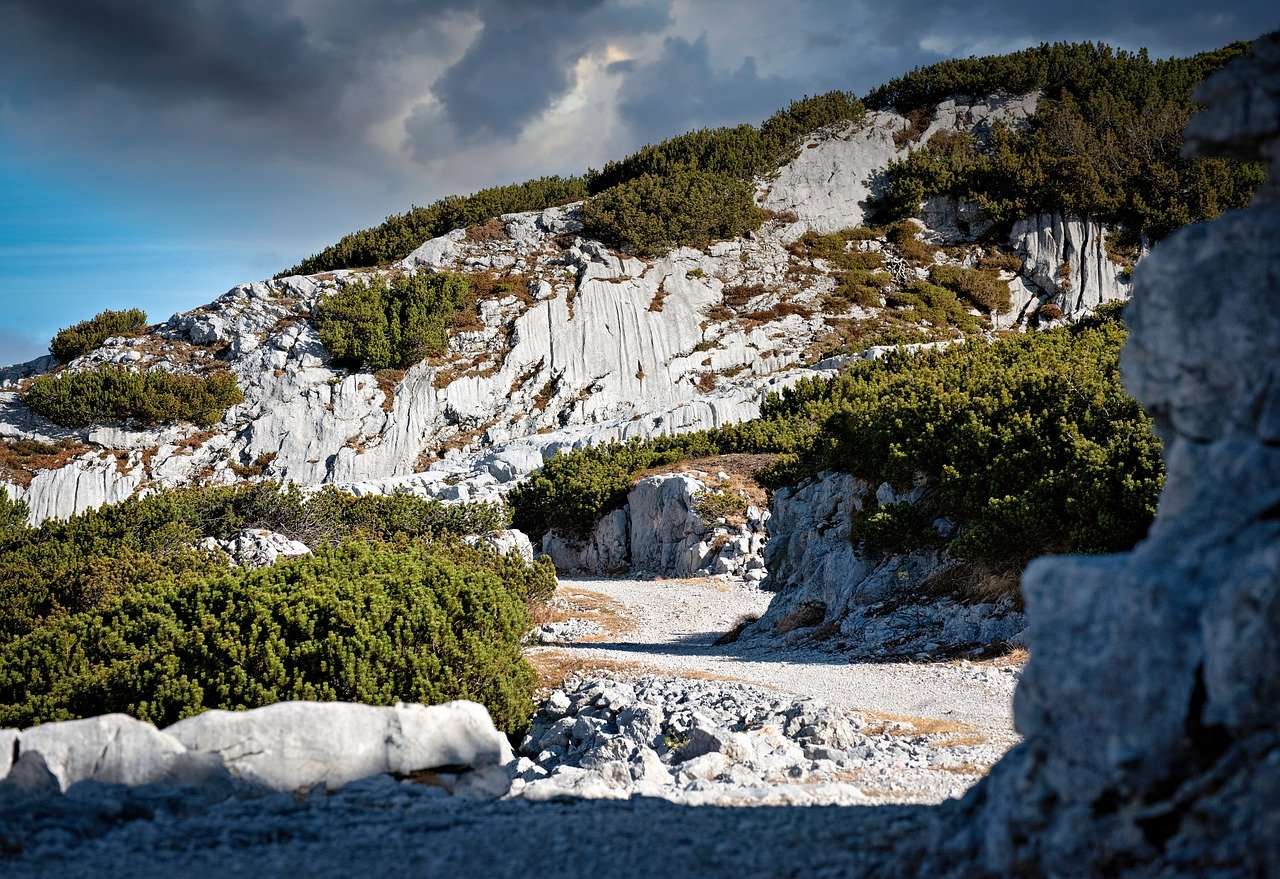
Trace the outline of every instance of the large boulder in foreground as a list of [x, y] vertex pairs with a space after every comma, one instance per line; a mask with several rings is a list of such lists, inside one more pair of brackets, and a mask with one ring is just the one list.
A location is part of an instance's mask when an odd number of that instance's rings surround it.
[[21, 775], [23, 788], [32, 786], [28, 779], [45, 775], [63, 792], [78, 782], [91, 781], [129, 786], [156, 785], [223, 788], [233, 781], [250, 788], [284, 791], [308, 790], [319, 785], [331, 790], [360, 779], [385, 774], [408, 776], [433, 770], [447, 772], [452, 779], [468, 776], [484, 778], [467, 789], [497, 795], [506, 791], [506, 766], [513, 758], [506, 736], [496, 729], [483, 705], [459, 701], [433, 706], [410, 704], [380, 706], [335, 702], [285, 702], [247, 711], [210, 710], [158, 731], [153, 725], [121, 714], [42, 724], [22, 731], [0, 730], [6, 761], [0, 764], [0, 786]]
[[332, 790], [361, 778], [386, 773], [402, 775], [443, 767], [480, 769], [505, 764], [513, 758], [507, 739], [495, 728], [484, 707], [472, 702], [457, 701], [435, 706], [405, 705], [387, 707], [348, 703], [298, 702], [279, 703], [244, 712], [211, 710], [168, 727], [163, 731], [192, 751], [218, 753], [234, 777], [273, 790], [295, 790], [321, 784]]

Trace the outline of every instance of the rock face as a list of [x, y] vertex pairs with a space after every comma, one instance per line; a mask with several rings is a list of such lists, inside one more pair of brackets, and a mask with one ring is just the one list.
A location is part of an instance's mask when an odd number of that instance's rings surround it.
[[1024, 261], [1023, 274], [1011, 284], [1013, 299], [1011, 310], [1000, 322], [1012, 325], [1025, 321], [1043, 304], [1052, 303], [1061, 309], [1063, 318], [1074, 319], [1084, 315], [1103, 303], [1128, 298], [1131, 292], [1128, 270], [1108, 258], [1105, 245], [1106, 227], [1095, 221], [1068, 217], [1061, 214], [1040, 214], [1014, 222], [1009, 244]]
[[1188, 127], [1191, 154], [1244, 156], [1272, 163], [1272, 184], [1250, 208], [1184, 228], [1157, 245], [1135, 273], [1135, 299], [1125, 315], [1132, 331], [1122, 361], [1126, 385], [1153, 415], [1165, 444], [1167, 483], [1149, 536], [1130, 553], [1106, 557], [1045, 558], [1034, 562], [1024, 576], [1031, 659], [1015, 697], [1016, 721], [1026, 741], [1001, 762], [940, 830], [918, 872], [931, 875], [997, 875], [1280, 876], [1280, 559], [1280, 309], [1259, 304], [1280, 302], [1280, 211], [1275, 186], [1280, 140], [1280, 36], [1272, 34], [1203, 85], [1197, 96], [1209, 106]]
[[869, 112], [866, 122], [832, 134], [822, 133], [806, 140], [800, 147], [798, 155], [771, 180], [761, 202], [763, 207], [779, 212], [791, 211], [811, 228], [825, 233], [863, 224], [868, 200], [876, 190], [884, 167], [940, 131], [965, 130], [974, 132], [979, 138], [985, 137], [993, 123], [1000, 121], [1016, 125], [1032, 114], [1038, 102], [1038, 93], [1010, 98], [991, 98], [973, 102], [946, 100], [937, 106], [926, 128], [910, 138], [911, 121], [892, 111]]
[[911, 589], [954, 565], [934, 550], [879, 559], [862, 556], [852, 542], [852, 516], [871, 499], [883, 504], [914, 500], [921, 489], [898, 495], [887, 483], [876, 487], [847, 474], [828, 472], [795, 486], [775, 491], [764, 558], [769, 574], [763, 586], [777, 593], [767, 612], [744, 632], [744, 641], [776, 642], [780, 634], [790, 640], [804, 640], [820, 629], [826, 638], [837, 637], [843, 651], [856, 656], [914, 655], [979, 650], [1016, 639], [1025, 627], [1025, 619], [1009, 598], [998, 602], [965, 603], [913, 593]]
[[575, 540], [552, 532], [543, 537], [542, 548], [560, 572], [601, 575], [625, 572], [646, 576], [685, 577], [724, 574], [763, 579], [764, 564], [762, 556], [769, 513], [748, 505], [743, 522], [734, 525], [723, 519], [706, 521], [698, 508], [699, 499], [715, 482], [706, 474], [670, 473], [641, 478], [629, 493], [625, 506], [604, 516], [585, 540]]
[[[225, 793], [232, 780], [252, 790], [299, 791], [322, 785], [331, 790], [363, 778], [383, 774], [409, 775], [436, 768], [460, 777], [460, 789], [492, 796], [504, 794], [512, 753], [504, 735], [497, 731], [482, 705], [460, 701], [430, 707], [404, 704], [382, 707], [347, 703], [282, 702], [245, 712], [211, 710], [163, 729], [121, 714], [42, 724], [22, 731], [0, 731], [0, 745], [5, 745], [0, 782], [7, 776], [23, 776], [23, 787], [32, 787], [31, 778], [46, 773], [62, 792], [85, 780], [126, 786], [161, 785], [210, 789]], [[18, 761], [11, 767], [7, 763], [16, 752]]]

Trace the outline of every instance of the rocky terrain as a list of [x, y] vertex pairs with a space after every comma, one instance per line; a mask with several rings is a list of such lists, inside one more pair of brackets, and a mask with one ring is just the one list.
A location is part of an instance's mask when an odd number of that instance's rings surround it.
[[[348, 876], [353, 870], [588, 875], [625, 868], [629, 875], [1262, 876], [1280, 874], [1280, 648], [1274, 634], [1280, 622], [1280, 310], [1258, 306], [1276, 295], [1280, 162], [1280, 37], [1270, 36], [1200, 87], [1206, 108], [1188, 127], [1188, 151], [1266, 161], [1272, 180], [1252, 207], [1174, 232], [1137, 265], [1124, 362], [1125, 383], [1158, 423], [1168, 478], [1150, 534], [1129, 553], [1039, 558], [1021, 578], [1022, 609], [1005, 600], [969, 603], [901, 588], [928, 582], [954, 563], [935, 551], [876, 558], [860, 555], [847, 529], [855, 505], [914, 501], [913, 493], [828, 472], [781, 491], [738, 523], [703, 513], [698, 499], [725, 474], [680, 470], [643, 477], [584, 544], [533, 534], [565, 570], [643, 574], [657, 579], [563, 580], [526, 652], [550, 685], [515, 751], [479, 706], [461, 701], [438, 706], [287, 702], [244, 712], [207, 711], [162, 729], [117, 715], [0, 731], [0, 854], [8, 876], [284, 872]], [[892, 136], [911, 123], [893, 113], [874, 113], [856, 130], [823, 133], [759, 190], [758, 200], [781, 215], [754, 237], [647, 261], [624, 258], [576, 234], [574, 207], [504, 218], [504, 240], [471, 240], [464, 229], [423, 245], [403, 265], [524, 272], [529, 293], [482, 300], [480, 328], [455, 336], [447, 363], [425, 363], [394, 379], [332, 370], [305, 313], [342, 275], [252, 284], [137, 339], [112, 341], [91, 358], [199, 369], [214, 356], [232, 365], [247, 398], [197, 442], [190, 430], [59, 432], [27, 413], [13, 391], [0, 396], [7, 435], [70, 442], [66, 460], [12, 485], [38, 518], [65, 514], [155, 485], [268, 477], [382, 493], [397, 487], [450, 499], [494, 497], [562, 446], [715, 424], [757, 412], [760, 392], [823, 368], [800, 355], [829, 331], [832, 314], [774, 309], [787, 286], [787, 242], [803, 228], [836, 229], [859, 223], [870, 172], [904, 147]], [[1015, 323], [1049, 298], [1069, 316], [1127, 292], [1094, 224], [1037, 216], [1013, 225], [1024, 295], [997, 322]], [[998, 116], [1017, 121], [1035, 101], [1032, 97], [939, 106], [930, 125], [982, 129]], [[277, 534], [249, 532], [208, 547], [250, 567], [301, 551]], [[929, 204], [922, 235], [948, 241], [973, 233], [964, 204]], [[528, 536], [497, 531], [473, 540], [531, 555]], [[1029, 662], [984, 660], [992, 646], [1027, 646]], [[808, 278], [786, 301], [802, 303], [824, 283]], [[732, 308], [725, 292], [770, 281]], [[49, 362], [6, 373], [14, 388]]]
[[[582, 236], [578, 205], [502, 217], [497, 233], [480, 235], [462, 228], [424, 244], [389, 272], [448, 268], [483, 280], [474, 326], [451, 334], [448, 353], [401, 372], [353, 373], [334, 368], [309, 319], [316, 301], [362, 273], [348, 270], [239, 285], [210, 304], [159, 323], [140, 337], [114, 339], [66, 367], [76, 369], [104, 362], [193, 373], [223, 365], [234, 373], [246, 398], [210, 431], [182, 425], [150, 430], [58, 427], [26, 410], [18, 393], [32, 377], [58, 366], [50, 357], [0, 371], [0, 438], [58, 444], [58, 459], [0, 472], [0, 484], [27, 503], [32, 521], [64, 516], [156, 487], [272, 478], [304, 485], [333, 483], [360, 494], [406, 490], [445, 499], [490, 499], [563, 447], [716, 426], [756, 416], [762, 396], [805, 375], [832, 374], [845, 360], [820, 360], [823, 352], [849, 347], [840, 334], [891, 311], [853, 305], [833, 310], [823, 303], [834, 282], [823, 263], [800, 266], [788, 246], [808, 230], [830, 231], [862, 224], [867, 186], [889, 161], [938, 131], [964, 129], [982, 135], [997, 118], [1015, 124], [1035, 107], [1035, 94], [1019, 98], [942, 104], [915, 141], [901, 139], [909, 120], [891, 111], [874, 112], [854, 128], [816, 132], [772, 178], [760, 180], [757, 200], [777, 214], [756, 233], [699, 250], [680, 248], [658, 259], [629, 258]], [[997, 327], [1025, 322], [1041, 302], [1055, 302], [1066, 319], [1127, 293], [1126, 273], [1104, 255], [1099, 224], [1049, 215], [1030, 217], [1016, 226], [1007, 246], [1023, 268], [1007, 274], [1012, 304], [1009, 313], [992, 316]], [[938, 242], [972, 241], [975, 230], [961, 231], [964, 204], [932, 204], [920, 236]], [[881, 239], [860, 244], [880, 252], [898, 282], [925, 276]], [[957, 264], [972, 263], [982, 248], [968, 244], [934, 259]]]

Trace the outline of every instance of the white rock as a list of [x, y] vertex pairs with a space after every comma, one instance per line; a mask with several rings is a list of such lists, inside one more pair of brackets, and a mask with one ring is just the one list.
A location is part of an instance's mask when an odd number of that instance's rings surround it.
[[212, 710], [169, 726], [164, 732], [191, 750], [218, 753], [234, 777], [275, 790], [288, 791], [307, 789], [321, 783], [331, 790], [355, 780], [382, 773], [403, 774], [445, 766], [483, 767], [508, 764], [513, 758], [505, 737], [495, 729], [485, 709], [472, 702], [457, 701], [435, 706], [407, 705], [384, 707], [349, 703], [285, 702], [243, 712]]

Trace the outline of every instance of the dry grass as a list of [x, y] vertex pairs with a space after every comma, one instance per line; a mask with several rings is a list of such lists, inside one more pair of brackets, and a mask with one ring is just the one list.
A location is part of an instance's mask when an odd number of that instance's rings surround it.
[[765, 292], [765, 288], [762, 284], [740, 285], [726, 286], [722, 293], [723, 304], [733, 309], [740, 309], [746, 306], [750, 300], [759, 296]]
[[582, 639], [586, 641], [603, 641], [614, 635], [631, 630], [633, 622], [626, 614], [624, 605], [603, 594], [585, 589], [561, 586], [549, 601], [532, 607], [531, 612], [535, 626], [572, 619], [584, 619], [595, 623], [601, 627], [602, 633]]
[[936, 107], [920, 107], [906, 113], [907, 126], [895, 132], [893, 138], [896, 146], [900, 149], [910, 144], [919, 142], [931, 123], [935, 114]]
[[668, 294], [665, 285], [665, 278], [660, 283], [648, 307], [648, 311], [658, 313], [662, 312], [664, 305], [664, 301]]
[[389, 368], [380, 370], [374, 373], [375, 381], [385, 396], [381, 406], [385, 412], [390, 413], [394, 406], [396, 388], [405, 376], [406, 370]]
[[494, 217], [482, 223], [468, 227], [465, 233], [466, 240], [470, 242], [481, 242], [505, 240], [508, 238], [505, 225], [500, 218]]
[[745, 629], [760, 618], [760, 614], [749, 613], [739, 617], [732, 627], [713, 642], [714, 646], [722, 646], [732, 644], [738, 641]]
[[785, 634], [801, 628], [816, 626], [823, 622], [827, 610], [826, 605], [820, 602], [804, 602], [797, 608], [785, 615], [775, 623], [774, 630], [779, 634]]
[[[899, 737], [911, 737], [929, 735], [945, 735], [956, 738], [955, 742], [948, 740], [948, 746], [986, 742], [986, 738], [976, 728], [960, 722], [946, 719], [899, 714], [871, 709], [860, 709], [859, 713], [872, 723], [862, 731], [869, 735], [885, 735]], [[897, 725], [909, 725], [909, 729]]]
[[0, 441], [0, 477], [23, 487], [29, 486], [37, 472], [43, 470], [56, 470], [65, 466], [72, 460], [89, 449], [85, 444], [70, 440], [63, 440], [58, 443], [47, 443], [36, 440], [22, 439]]
[[684, 670], [676, 672], [668, 668], [632, 660], [617, 660], [582, 656], [572, 649], [556, 648], [537, 648], [526, 652], [526, 657], [537, 673], [540, 689], [544, 691], [559, 687], [571, 676], [590, 676], [602, 673], [611, 673], [626, 677], [637, 677], [652, 675], [711, 681], [736, 681], [733, 677], [704, 672], [695, 672]]

